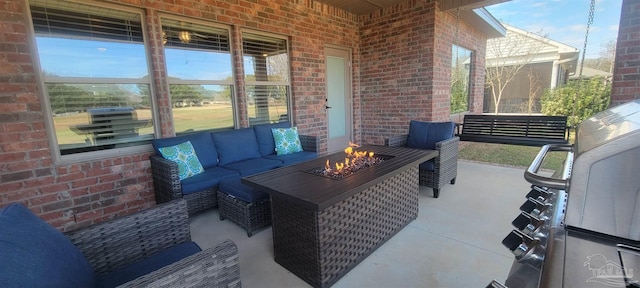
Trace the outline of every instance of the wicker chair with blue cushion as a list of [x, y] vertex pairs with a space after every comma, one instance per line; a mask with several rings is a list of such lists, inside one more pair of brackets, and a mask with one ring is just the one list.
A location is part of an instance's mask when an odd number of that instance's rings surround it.
[[457, 166], [459, 142], [459, 137], [454, 136], [455, 123], [451, 122], [427, 122], [412, 120], [409, 126], [409, 134], [395, 136], [385, 139], [385, 145], [387, 146], [437, 150], [440, 154], [433, 159], [420, 164], [419, 167], [419, 183], [423, 186], [427, 186], [432, 188], [434, 198], [439, 198], [439, 193], [441, 188], [448, 183], [454, 184], [457, 176]]
[[222, 287], [240, 287], [237, 246], [228, 240], [214, 247], [202, 251], [198, 245], [191, 241], [186, 201], [179, 199], [136, 213], [70, 232], [65, 235], [39, 218], [23, 205], [14, 203], [2, 208], [0, 212], [0, 252], [3, 267], [0, 271], [0, 287]]

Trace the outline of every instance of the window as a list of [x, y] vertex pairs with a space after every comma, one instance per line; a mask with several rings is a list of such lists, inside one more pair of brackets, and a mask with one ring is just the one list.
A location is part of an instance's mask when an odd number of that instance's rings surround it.
[[472, 51], [466, 49], [457, 45], [452, 45], [451, 84], [450, 90], [451, 98], [451, 114], [456, 113], [469, 111], [469, 105], [471, 81], [472, 57]]
[[282, 121], [288, 121], [290, 117], [289, 112], [290, 79], [289, 74], [289, 59], [286, 40], [272, 37], [249, 33], [243, 33], [243, 53], [248, 113], [249, 122], [251, 126], [259, 124], [270, 123], [274, 123]]
[[30, 1], [31, 12], [40, 62], [58, 147], [61, 155], [71, 154], [147, 144], [153, 137], [153, 115], [150, 105], [150, 80], [142, 29], [141, 15], [137, 13], [53, 0]]
[[233, 97], [234, 93], [232, 61], [228, 30], [220, 28], [166, 18], [162, 18], [163, 41], [168, 75], [174, 127], [177, 134], [195, 131], [234, 128], [234, 116]]

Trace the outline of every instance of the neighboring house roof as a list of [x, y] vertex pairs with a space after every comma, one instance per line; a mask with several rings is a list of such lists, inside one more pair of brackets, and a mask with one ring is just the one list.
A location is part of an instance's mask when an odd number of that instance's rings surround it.
[[506, 37], [487, 39], [486, 62], [487, 67], [492, 67], [508, 65], [511, 63], [521, 63], [525, 57], [528, 63], [541, 63], [557, 61], [564, 66], [567, 71], [574, 74], [576, 67], [579, 54], [579, 50], [573, 47], [537, 34], [520, 29], [504, 23], [500, 23], [506, 28]]
[[[605, 71], [597, 69], [586, 67], [585, 66], [581, 76], [583, 78], [584, 78], [588, 79], [596, 77], [608, 78], [612, 78], [612, 73]], [[579, 71], [580, 73], [580, 68], [578, 67], [575, 74], [569, 77], [570, 80], [578, 79]]]

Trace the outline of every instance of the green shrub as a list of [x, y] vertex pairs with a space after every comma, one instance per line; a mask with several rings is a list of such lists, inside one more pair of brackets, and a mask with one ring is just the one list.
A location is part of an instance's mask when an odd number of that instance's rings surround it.
[[542, 113], [547, 115], [568, 116], [568, 125], [574, 126], [597, 113], [608, 108], [609, 106], [611, 91], [611, 83], [602, 78], [596, 77], [586, 80], [582, 80], [582, 84], [578, 81], [570, 81], [567, 85], [550, 90], [546, 90], [541, 99]]

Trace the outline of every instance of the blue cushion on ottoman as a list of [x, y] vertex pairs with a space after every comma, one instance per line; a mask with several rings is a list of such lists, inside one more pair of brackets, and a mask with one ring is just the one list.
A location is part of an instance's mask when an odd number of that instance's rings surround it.
[[291, 123], [286, 121], [272, 124], [267, 124], [257, 125], [252, 128], [256, 131], [255, 132], [260, 151], [262, 156], [275, 154], [275, 143], [273, 135], [271, 128], [287, 128], [291, 127]]
[[240, 173], [236, 171], [227, 169], [220, 167], [212, 167], [207, 169], [202, 173], [192, 177], [185, 179], [180, 182], [182, 187], [182, 194], [185, 195], [213, 188], [217, 188], [221, 180], [232, 178], [240, 178]]
[[283, 165], [282, 161], [278, 160], [262, 158], [253, 158], [224, 165], [223, 168], [233, 170], [239, 172], [241, 176], [247, 176], [259, 173], [276, 168], [282, 167]]
[[246, 185], [241, 183], [242, 182], [238, 179], [234, 180], [225, 180], [220, 183], [219, 187], [219, 191], [235, 197], [241, 200], [249, 203], [253, 203], [259, 200], [268, 198], [270, 196], [268, 194], [259, 190]]
[[79, 249], [62, 233], [42, 220], [22, 204], [11, 204], [0, 210], [0, 261], [2, 262], [0, 272], [0, 287], [94, 287], [96, 281], [93, 269]]
[[285, 166], [294, 164], [318, 158], [317, 157], [317, 153], [316, 152], [306, 151], [301, 151], [303, 152], [292, 153], [294, 154], [280, 155], [275, 155], [277, 154], [263, 156], [263, 158], [269, 159], [278, 160], [282, 161]]
[[190, 242], [185, 242], [160, 252], [140, 261], [105, 274], [98, 277], [98, 287], [114, 287], [126, 283], [139, 277], [150, 273], [201, 251], [201, 249], [196, 243], [189, 241]]

